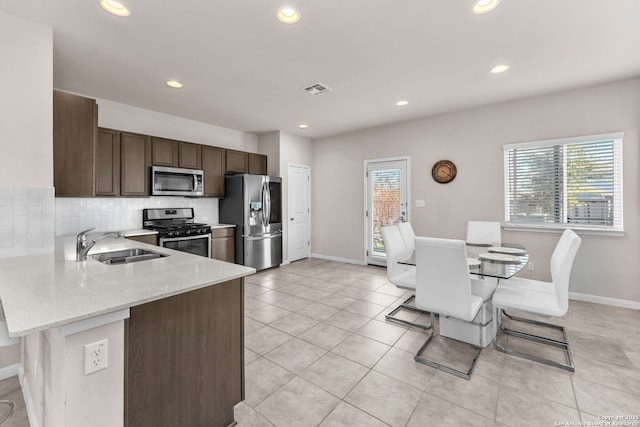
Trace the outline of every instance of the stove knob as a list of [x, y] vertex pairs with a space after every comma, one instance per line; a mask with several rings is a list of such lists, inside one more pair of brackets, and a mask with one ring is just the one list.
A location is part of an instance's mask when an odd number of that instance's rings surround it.
[[186, 230], [185, 234], [188, 236], [191, 235], [191, 230]]

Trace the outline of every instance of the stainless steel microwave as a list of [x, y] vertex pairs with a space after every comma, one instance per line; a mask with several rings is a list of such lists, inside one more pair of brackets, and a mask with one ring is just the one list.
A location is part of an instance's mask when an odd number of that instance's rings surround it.
[[152, 195], [157, 196], [189, 196], [194, 197], [199, 196], [203, 196], [203, 171], [201, 170], [152, 166], [151, 171]]

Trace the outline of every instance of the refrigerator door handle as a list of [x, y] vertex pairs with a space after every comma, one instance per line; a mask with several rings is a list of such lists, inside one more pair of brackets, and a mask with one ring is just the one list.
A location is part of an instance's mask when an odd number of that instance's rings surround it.
[[263, 181], [262, 188], [261, 200], [262, 204], [262, 224], [265, 228], [267, 226], [266, 205], [266, 192], [265, 185], [266, 185]]
[[266, 221], [266, 226], [270, 225], [271, 207], [271, 198], [269, 186], [268, 182], [265, 182], [265, 191], [266, 211], [265, 219]]

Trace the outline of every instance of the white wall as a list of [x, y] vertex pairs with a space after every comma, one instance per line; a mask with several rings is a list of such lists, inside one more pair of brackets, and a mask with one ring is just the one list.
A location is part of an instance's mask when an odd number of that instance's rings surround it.
[[258, 137], [258, 152], [261, 154], [266, 155], [268, 160], [267, 165], [267, 174], [271, 176], [280, 176], [280, 131], [271, 131], [273, 132], [261, 133]]
[[[2, 58], [0, 69], [0, 81], [5, 82], [0, 103], [0, 184], [3, 188], [2, 215], [4, 219], [3, 256], [16, 256], [45, 249], [53, 250], [53, 212], [52, 89], [53, 49], [52, 29], [0, 12], [0, 54]], [[22, 339], [20, 345], [2, 348], [0, 358], [6, 364], [22, 361], [31, 390], [42, 391], [36, 384], [34, 372], [24, 358], [26, 350], [30, 351], [34, 360], [41, 360], [42, 339], [39, 334]]]
[[279, 131], [260, 134], [258, 145], [259, 152], [268, 156], [268, 174], [274, 176], [278, 176], [282, 177], [282, 187], [283, 249], [283, 261], [288, 262], [288, 164], [306, 165], [311, 166], [312, 158], [312, 153], [311, 140], [307, 138]]
[[[369, 129], [313, 141], [313, 171], [312, 190], [315, 213], [313, 221], [312, 243], [313, 253], [362, 261], [364, 244], [364, 217], [363, 160], [407, 155], [411, 157], [412, 213], [411, 220], [418, 235], [458, 238], [465, 238], [467, 220], [504, 220], [503, 179], [503, 144], [620, 131], [624, 131], [624, 210], [625, 232], [624, 237], [582, 235], [583, 243], [575, 261], [570, 290], [575, 293], [640, 302], [640, 284], [638, 280], [640, 252], [640, 79], [636, 78], [592, 87]], [[536, 272], [522, 272], [523, 276], [549, 281], [549, 258], [559, 237], [558, 233], [503, 232], [503, 241], [523, 243], [527, 248], [536, 267]], [[430, 176], [431, 166], [440, 159], [450, 159], [457, 165], [458, 175], [452, 183], [444, 185], [435, 183]], [[426, 199], [427, 207], [415, 208], [415, 199]]]
[[[257, 135], [251, 133], [230, 129], [140, 108], [102, 99], [97, 99], [99, 109], [98, 114], [99, 126], [149, 135], [169, 138], [178, 140], [251, 152], [258, 152]], [[92, 97], [90, 93], [82, 95]]]
[[0, 52], [2, 59], [0, 70], [0, 81], [4, 82], [0, 104], [0, 185], [27, 187], [51, 187], [53, 183], [52, 142], [52, 29], [0, 12]]

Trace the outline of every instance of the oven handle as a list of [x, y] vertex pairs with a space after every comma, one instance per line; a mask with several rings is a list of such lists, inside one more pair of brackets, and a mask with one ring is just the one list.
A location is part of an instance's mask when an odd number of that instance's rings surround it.
[[163, 242], [169, 242], [183, 240], [191, 240], [205, 238], [210, 238], [210, 233], [200, 235], [192, 236], [178, 237], [166, 238], [160, 238], [159, 240], [159, 244], [161, 247]]

